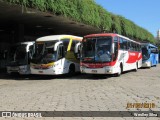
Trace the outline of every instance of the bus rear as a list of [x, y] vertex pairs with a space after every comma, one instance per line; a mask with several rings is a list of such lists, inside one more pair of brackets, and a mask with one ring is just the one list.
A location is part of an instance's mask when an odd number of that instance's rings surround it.
[[[105, 33], [103, 34], [96, 34], [85, 36], [83, 40], [82, 41], [82, 45], [81, 62], [81, 66], [80, 68], [82, 73], [93, 74], [115, 74], [118, 76], [124, 71], [135, 69], [136, 71], [140, 66], [141, 68], [141, 64], [142, 56], [140, 50], [140, 44], [120, 35], [111, 33], [110, 34]], [[133, 47], [132, 49], [130, 48]]]

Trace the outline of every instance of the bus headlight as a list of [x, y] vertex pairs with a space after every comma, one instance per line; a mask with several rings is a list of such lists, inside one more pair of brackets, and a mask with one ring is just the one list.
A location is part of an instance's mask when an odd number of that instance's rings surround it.
[[20, 66], [19, 68], [19, 72], [25, 73], [26, 71], [27, 73], [27, 66]]
[[105, 68], [104, 66], [105, 72], [106, 73], [111, 73], [112, 71], [112, 67], [106, 66]]
[[47, 68], [49, 69], [54, 67], [53, 64], [52, 66], [48, 66]]
[[145, 62], [146, 67], [147, 66], [151, 66], [151, 62], [150, 61], [146, 61], [148, 62]]
[[55, 64], [51, 67], [56, 67], [60, 64]]
[[82, 73], [85, 71], [85, 67], [83, 66], [81, 66], [80, 69]]
[[81, 69], [85, 69], [85, 67], [83, 66], [80, 67]]

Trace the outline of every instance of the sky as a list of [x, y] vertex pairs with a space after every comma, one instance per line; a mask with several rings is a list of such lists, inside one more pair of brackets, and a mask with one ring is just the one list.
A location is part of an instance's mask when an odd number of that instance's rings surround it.
[[160, 28], [160, 0], [95, 0], [97, 4], [101, 5], [104, 8], [108, 11], [115, 14], [120, 15], [132, 21], [139, 26], [143, 27], [144, 28], [150, 32], [156, 37], [157, 36], [157, 32]]

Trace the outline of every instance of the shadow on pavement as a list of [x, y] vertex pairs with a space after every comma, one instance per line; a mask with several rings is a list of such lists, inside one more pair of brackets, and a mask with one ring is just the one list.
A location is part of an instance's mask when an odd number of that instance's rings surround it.
[[33, 74], [29, 75], [25, 75], [13, 74], [10, 75], [6, 73], [0, 73], [0, 80], [20, 80], [18, 81], [25, 80], [53, 80], [57, 79], [62, 80], [86, 80], [84, 79], [91, 80], [105, 80], [113, 76], [110, 75], [98, 75], [82, 74], [78, 73], [73, 76], [68, 76], [67, 74], [65, 75], [31, 75]]

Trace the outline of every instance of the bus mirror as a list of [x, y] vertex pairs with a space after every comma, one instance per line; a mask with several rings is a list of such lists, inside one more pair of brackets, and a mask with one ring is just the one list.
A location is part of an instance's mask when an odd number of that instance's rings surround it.
[[112, 47], [112, 53], [114, 53], [115, 48], [115, 44], [113, 42]]
[[57, 51], [59, 45], [62, 44], [62, 41], [60, 41], [56, 43], [55, 42], [54, 51]]
[[80, 51], [80, 47], [81, 43], [77, 43], [75, 47], [74, 52], [77, 53]]
[[35, 43], [28, 43], [27, 48], [26, 46], [26, 51], [29, 52], [34, 50], [35, 48]]
[[58, 50], [57, 49], [58, 53], [58, 59], [60, 59], [64, 57], [65, 56], [64, 47], [62, 44], [58, 46], [60, 47], [57, 48]]

